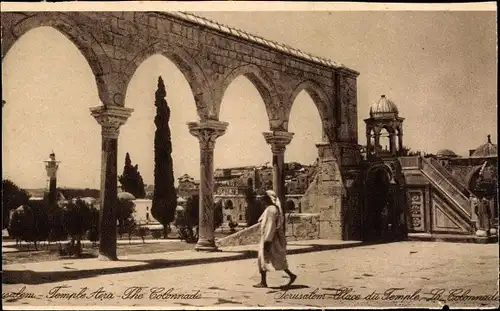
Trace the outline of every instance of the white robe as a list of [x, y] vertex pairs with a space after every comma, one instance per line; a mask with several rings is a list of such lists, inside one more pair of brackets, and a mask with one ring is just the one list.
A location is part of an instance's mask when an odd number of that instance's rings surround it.
[[[276, 205], [269, 205], [261, 216], [259, 220], [261, 224], [261, 237], [258, 254], [258, 263], [260, 271], [272, 271], [288, 269], [288, 265], [286, 255], [286, 238], [283, 230], [284, 220], [283, 212]], [[271, 246], [268, 252], [264, 251], [264, 242], [271, 242]]]

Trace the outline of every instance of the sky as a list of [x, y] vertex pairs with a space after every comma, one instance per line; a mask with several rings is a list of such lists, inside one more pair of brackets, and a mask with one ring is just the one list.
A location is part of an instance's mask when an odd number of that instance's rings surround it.
[[[363, 120], [368, 117], [370, 106], [384, 94], [396, 104], [404, 121], [404, 145], [416, 150], [433, 152], [446, 147], [463, 156], [486, 141], [487, 133], [497, 142], [497, 91], [496, 12], [459, 12], [455, 11], [427, 12], [370, 11], [372, 12], [194, 12], [211, 19], [343, 64], [360, 72], [358, 79], [358, 121], [359, 143], [365, 144], [365, 126]], [[2, 156], [3, 178], [8, 178], [24, 188], [40, 188], [46, 186], [46, 175], [43, 162], [53, 150], [61, 163], [58, 175], [58, 186], [100, 188], [101, 128], [90, 115], [89, 108], [100, 104], [92, 71], [82, 54], [66, 37], [52, 28], [40, 27], [30, 31], [20, 38], [2, 61], [2, 94], [7, 103], [2, 110]], [[186, 173], [199, 179], [199, 147], [197, 139], [189, 134], [186, 123], [197, 119], [193, 96], [183, 75], [171, 61], [158, 54], [146, 59], [133, 76], [126, 93], [125, 106], [136, 109], [121, 130], [118, 145], [118, 172], [122, 173], [126, 151], [130, 153], [133, 164], [137, 164], [145, 182], [150, 185], [153, 180], [154, 97], [158, 76], [163, 76], [167, 89], [167, 101], [172, 110], [171, 126], [173, 141], [174, 176], [179, 177]], [[260, 165], [272, 160], [270, 146], [265, 143], [262, 133], [268, 130], [267, 115], [259, 93], [249, 80], [242, 76], [235, 79], [225, 93], [219, 120], [229, 122], [228, 133], [217, 139], [213, 167]], [[289, 128], [295, 135], [286, 152], [285, 160], [311, 164], [318, 157], [315, 143], [321, 141], [321, 129], [318, 111], [307, 93], [301, 92], [292, 107]]]

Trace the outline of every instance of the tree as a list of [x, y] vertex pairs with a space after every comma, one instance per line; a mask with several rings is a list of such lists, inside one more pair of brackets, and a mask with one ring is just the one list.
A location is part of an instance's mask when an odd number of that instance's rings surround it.
[[22, 205], [17, 208], [12, 210], [9, 221], [8, 229], [9, 235], [16, 239], [16, 245], [22, 241], [31, 239], [32, 233], [34, 226], [34, 217], [31, 208], [27, 205]]
[[7, 179], [2, 181], [2, 219], [3, 217], [2, 229], [6, 229], [9, 225], [9, 216], [10, 212], [20, 206], [28, 203], [30, 196], [25, 190], [20, 188], [12, 181]]
[[174, 184], [173, 164], [171, 155], [172, 151], [171, 132], [169, 127], [170, 109], [165, 98], [166, 92], [164, 83], [160, 75], [158, 79], [158, 88], [155, 94], [155, 98], [156, 114], [154, 122], [156, 127], [154, 142], [155, 161], [154, 174], [154, 190], [151, 211], [153, 217], [163, 225], [164, 231], [164, 239], [168, 234], [167, 226], [169, 229], [170, 223], [175, 219], [175, 210], [177, 206], [177, 196]]
[[218, 200], [218, 201], [214, 203], [214, 231], [222, 225], [223, 221], [223, 207], [222, 200]]
[[138, 169], [138, 165], [133, 166], [131, 160], [130, 155], [127, 151], [125, 159], [125, 164], [124, 168], [123, 173], [119, 178], [120, 184], [121, 182], [122, 190], [130, 193], [137, 198], [145, 198], [146, 195], [145, 190], [145, 186], [141, 175]]
[[257, 195], [255, 191], [254, 191], [252, 186], [249, 182], [245, 191], [245, 198], [247, 205], [247, 207], [245, 211], [247, 223], [248, 226], [251, 226], [257, 223], [263, 211], [262, 206], [262, 204], [260, 204], [260, 200], [257, 199]]
[[98, 240], [99, 242], [99, 210], [93, 206], [91, 206], [90, 213], [90, 224], [88, 234], [88, 239], [92, 242], [94, 247], [96, 244]]
[[92, 214], [91, 211], [91, 207], [87, 203], [80, 199], [78, 199], [74, 202], [70, 202], [64, 207], [63, 212], [63, 220], [64, 226], [71, 238], [71, 247], [77, 258], [81, 257], [81, 253], [82, 249], [81, 244], [81, 239], [90, 228], [91, 222], [90, 222]]
[[16, 242], [23, 240], [27, 242], [33, 242], [36, 251], [38, 249], [37, 244], [38, 241], [47, 240], [49, 237], [49, 233], [50, 229], [46, 209], [43, 201], [29, 201], [28, 204], [19, 207], [12, 211], [9, 226], [9, 232], [16, 240]]
[[[195, 194], [187, 198], [186, 206], [185, 211], [177, 213], [175, 223], [179, 233], [180, 239], [185, 241], [189, 243], [193, 243], [197, 242], [198, 238], [199, 212], [199, 195]], [[223, 221], [222, 201], [220, 200], [214, 203], [214, 231], [222, 225]]]
[[135, 210], [135, 202], [128, 200], [118, 200], [117, 209], [117, 216], [119, 227], [118, 232], [121, 238], [123, 233], [130, 233], [131, 228], [130, 227], [133, 222], [135, 224], [134, 214]]

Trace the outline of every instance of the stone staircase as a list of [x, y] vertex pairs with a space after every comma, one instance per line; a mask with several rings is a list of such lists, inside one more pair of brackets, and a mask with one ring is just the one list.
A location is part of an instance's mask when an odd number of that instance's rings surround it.
[[[412, 217], [415, 209], [417, 217], [422, 217], [423, 225], [417, 227], [413, 233], [434, 235], [438, 234], [453, 235], [475, 235], [475, 215], [472, 210], [471, 204], [469, 200], [470, 192], [462, 183], [437, 161], [432, 158], [426, 158], [420, 157], [401, 157], [399, 158], [407, 183], [411, 186], [410, 190], [411, 196], [418, 195], [420, 191], [421, 200], [417, 199], [415, 207], [413, 207], [413, 200], [411, 207]], [[419, 213], [419, 206], [424, 207]]]
[[467, 222], [472, 223], [472, 214], [471, 205], [469, 200], [470, 192], [462, 185], [458, 182], [454, 176], [446, 170], [443, 166], [433, 159], [422, 158], [422, 166], [421, 170], [431, 183], [433, 187], [446, 197], [451, 204], [456, 208], [456, 212]]

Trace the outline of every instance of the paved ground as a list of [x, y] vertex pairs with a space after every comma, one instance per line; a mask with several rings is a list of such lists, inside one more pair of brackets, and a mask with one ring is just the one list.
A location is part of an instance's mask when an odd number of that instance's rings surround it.
[[[498, 307], [498, 244], [464, 244], [429, 242], [400, 242], [388, 244], [363, 246], [289, 255], [290, 266], [299, 276], [294, 286], [286, 290], [276, 287], [287, 281], [280, 272], [271, 273], [268, 282], [272, 288], [256, 289], [251, 286], [259, 280], [255, 259], [234, 260], [223, 262], [150, 269], [133, 272], [119, 271], [113, 274], [93, 276], [82, 274], [79, 279], [46, 283], [42, 282], [37, 285], [3, 284], [3, 307], [16, 306], [81, 306], [160, 307], [196, 307], [205, 306], [214, 308], [251, 306], [258, 307], [360, 307], [364, 306], [389, 307], [441, 307], [445, 304], [451, 307]], [[24, 288], [22, 299], [11, 293], [20, 292]], [[12, 266], [4, 266], [4, 270], [19, 269]], [[171, 294], [183, 294], [182, 299]], [[27, 298], [31, 292], [34, 298]], [[67, 293], [75, 293], [71, 298]]]

